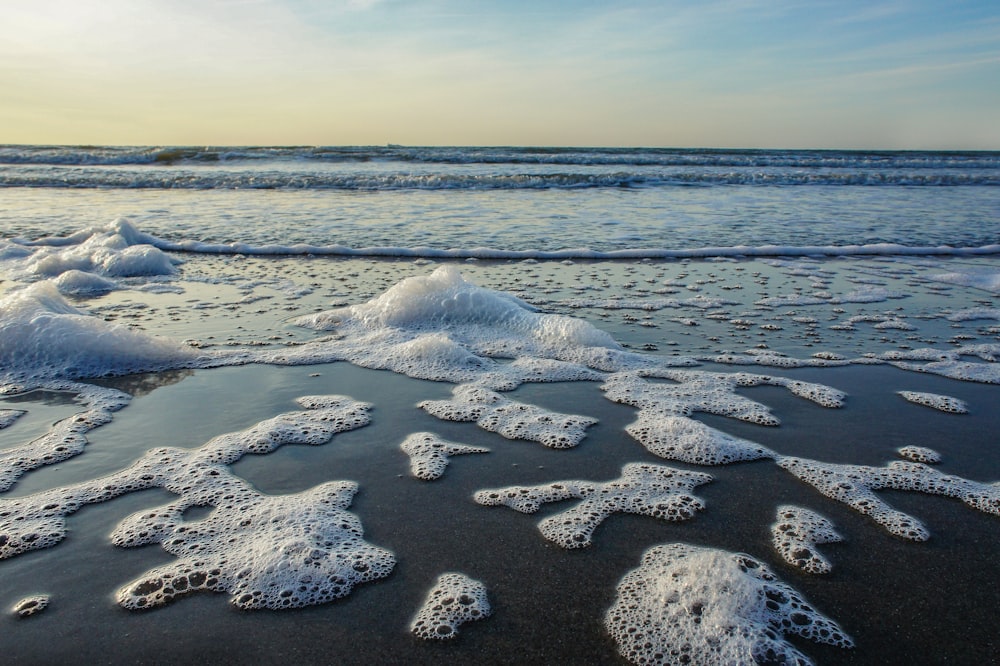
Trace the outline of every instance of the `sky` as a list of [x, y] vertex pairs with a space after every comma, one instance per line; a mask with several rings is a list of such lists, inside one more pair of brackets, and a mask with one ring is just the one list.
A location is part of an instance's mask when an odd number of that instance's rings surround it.
[[606, 1], [576, 0], [3, 0], [0, 28], [0, 144], [229, 145], [525, 145], [905, 149], [1000, 149], [1000, 2], [949, 0], [696, 0]]

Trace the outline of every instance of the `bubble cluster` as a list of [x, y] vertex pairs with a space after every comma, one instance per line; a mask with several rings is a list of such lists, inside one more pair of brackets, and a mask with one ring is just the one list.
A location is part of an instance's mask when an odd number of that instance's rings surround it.
[[710, 413], [768, 426], [777, 426], [779, 422], [766, 406], [739, 395], [735, 391], [740, 379], [737, 374], [726, 374], [695, 371], [676, 371], [669, 376], [676, 384], [651, 383], [636, 373], [615, 373], [601, 386], [607, 398], [616, 402], [665, 414], [689, 416], [696, 412]]
[[358, 487], [352, 482], [330, 482], [296, 495], [268, 496], [256, 492], [246, 483], [232, 481], [220, 486], [210, 499], [215, 508], [204, 520], [188, 522], [178, 516], [186, 502], [173, 505], [173, 515], [168, 511], [143, 512], [126, 519], [111, 536], [116, 545], [140, 545], [157, 542], [178, 560], [151, 570], [121, 588], [116, 596], [119, 604], [128, 609], [147, 609], [167, 603], [177, 597], [202, 589], [230, 593], [230, 603], [244, 609], [283, 609], [323, 603], [348, 595], [355, 585], [387, 576], [396, 564], [391, 552], [364, 542], [362, 526], [357, 517], [346, 511]]
[[582, 500], [576, 506], [539, 521], [538, 527], [544, 537], [567, 549], [590, 546], [593, 532], [607, 518], [616, 512], [643, 515], [669, 521], [679, 521], [692, 518], [696, 511], [704, 508], [703, 502], [691, 494], [694, 488], [712, 480], [711, 475], [652, 464], [628, 463], [622, 469], [622, 475], [617, 479], [603, 483], [580, 481], [567, 481], [544, 485], [480, 490], [473, 495], [476, 502], [488, 506], [504, 505], [524, 513], [533, 513], [544, 503], [574, 498]]
[[655, 410], [645, 409], [640, 411], [636, 421], [626, 426], [626, 432], [652, 453], [662, 458], [703, 465], [721, 465], [735, 462], [774, 457], [774, 453], [767, 448], [745, 439], [734, 437], [689, 417], [661, 413]]
[[487, 618], [492, 611], [487, 595], [487, 590], [484, 584], [460, 573], [450, 572], [439, 576], [412, 622], [410, 628], [412, 633], [420, 638], [441, 640], [454, 638], [458, 633], [458, 627], [466, 622]]
[[440, 478], [444, 473], [448, 463], [448, 456], [475, 453], [489, 453], [489, 448], [471, 446], [447, 441], [432, 433], [426, 432], [420, 432], [409, 435], [399, 447], [409, 456], [411, 474], [417, 478], [430, 481]]
[[624, 657], [636, 664], [690, 664], [813, 663], [783, 637], [794, 634], [813, 641], [845, 648], [853, 647], [853, 641], [837, 624], [817, 611], [795, 590], [781, 581], [762, 563], [748, 555], [677, 543], [653, 546], [643, 554], [640, 566], [624, 576], [617, 586], [617, 598], [605, 614], [604, 623]]
[[969, 410], [967, 404], [960, 399], [944, 395], [930, 393], [909, 391], [898, 391], [897, 393], [905, 399], [912, 403], [929, 407], [942, 411], [955, 414], [967, 414]]
[[794, 457], [778, 458], [778, 464], [825, 495], [843, 503], [872, 518], [891, 533], [910, 540], [923, 541], [929, 538], [929, 532], [916, 518], [894, 509], [875, 495], [876, 490], [888, 489], [913, 491], [958, 498], [970, 506], [984, 512], [1000, 515], [1000, 482], [987, 484], [945, 474], [918, 462], [895, 461], [883, 467], [832, 464]]
[[935, 450], [926, 447], [912, 446], [908, 446], [900, 447], [896, 452], [902, 457], [917, 462], [929, 464], [935, 464], [941, 461], [941, 455]]
[[[386, 576], [395, 564], [393, 553], [364, 542], [360, 520], [346, 510], [358, 488], [353, 482], [331, 482], [295, 495], [271, 496], [260, 493], [225, 467], [249, 453], [266, 454], [285, 444], [324, 444], [336, 433], [367, 425], [369, 405], [341, 396], [304, 396], [297, 401], [305, 410], [281, 414], [239, 432], [220, 435], [197, 449], [158, 448], [150, 451], [126, 469], [105, 477], [20, 498], [0, 500], [0, 559], [53, 545], [66, 536], [65, 518], [86, 504], [104, 501], [137, 490], [160, 487], [179, 496], [177, 500], [156, 509], [138, 512], [122, 521], [111, 535], [114, 544], [125, 547], [159, 543], [178, 560], [151, 570], [119, 591], [118, 601], [127, 608], [150, 608], [196, 590], [228, 591], [233, 604], [242, 608], [283, 608], [322, 603], [348, 594], [355, 584]], [[187, 509], [198, 506], [214, 507], [203, 520], [188, 521], [182, 516]]]
[[843, 541], [842, 535], [838, 534], [830, 521], [816, 512], [800, 507], [789, 505], [782, 505], [777, 508], [777, 522], [771, 526], [772, 541], [776, 550], [788, 563], [812, 574], [828, 573], [831, 569], [829, 561], [816, 549], [816, 545]]
[[42, 594], [40, 595], [33, 595], [19, 600], [13, 607], [13, 613], [22, 618], [30, 617], [43, 611], [47, 608], [50, 602], [49, 595]]
[[551, 448], [570, 448], [577, 445], [584, 437], [586, 428], [596, 423], [596, 419], [584, 416], [559, 414], [536, 406], [507, 399], [496, 392], [475, 384], [465, 384], [453, 388], [453, 400], [431, 400], [419, 402], [418, 406], [430, 414], [444, 420], [464, 422], [476, 422], [479, 427], [507, 438], [535, 441]]

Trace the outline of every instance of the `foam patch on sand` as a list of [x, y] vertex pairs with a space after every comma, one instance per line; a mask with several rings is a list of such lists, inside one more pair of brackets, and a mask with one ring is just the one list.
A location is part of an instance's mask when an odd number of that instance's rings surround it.
[[[355, 584], [386, 576], [396, 563], [392, 553], [364, 542], [360, 521], [346, 510], [358, 488], [353, 482], [330, 482], [295, 495], [271, 496], [258, 493], [248, 483], [231, 474], [227, 467], [249, 453], [266, 454], [285, 444], [325, 444], [334, 434], [367, 425], [369, 405], [341, 396], [307, 396], [297, 400], [304, 410], [277, 415], [244, 431], [220, 435], [197, 449], [154, 448], [126, 469], [109, 476], [20, 498], [0, 499], [0, 559], [55, 545], [66, 536], [65, 518], [87, 504], [104, 501], [131, 492], [160, 486], [180, 497], [160, 508], [138, 512], [122, 521], [112, 534], [114, 544], [125, 547], [159, 543], [178, 560], [151, 570], [119, 590], [118, 602], [131, 609], [154, 607], [196, 590], [211, 590], [230, 593], [232, 603], [242, 608], [285, 608], [322, 603], [348, 594]], [[183, 519], [184, 511], [195, 506], [214, 506], [208, 517], [193, 522]]]
[[894, 461], [883, 467], [832, 464], [794, 457], [778, 458], [778, 464], [825, 495], [843, 503], [872, 518], [892, 534], [915, 541], [924, 541], [931, 535], [918, 519], [893, 508], [876, 496], [874, 491], [886, 489], [914, 491], [956, 498], [983, 512], [1000, 515], [1000, 482], [987, 484], [945, 474], [918, 462]]
[[678, 543], [653, 546], [644, 553], [640, 566], [624, 576], [617, 586], [617, 597], [604, 616], [605, 625], [625, 658], [637, 664], [691, 664], [812, 663], [804, 654], [784, 639], [784, 635], [797, 635], [810, 640], [843, 648], [853, 647], [853, 641], [837, 624], [814, 609], [799, 593], [781, 581], [762, 563], [748, 555]]
[[960, 399], [948, 396], [930, 393], [907, 391], [898, 391], [897, 393], [909, 402], [933, 408], [944, 412], [956, 414], [967, 414], [969, 410], [967, 404]]
[[567, 549], [590, 546], [593, 532], [606, 518], [615, 513], [626, 513], [644, 515], [668, 521], [679, 521], [692, 518], [696, 511], [704, 508], [703, 502], [691, 494], [694, 488], [712, 480], [711, 475], [652, 464], [629, 463], [622, 468], [622, 475], [617, 479], [603, 483], [580, 481], [567, 481], [530, 487], [518, 486], [477, 491], [474, 496], [475, 502], [488, 506], [507, 506], [523, 513], [534, 513], [543, 503], [574, 499], [583, 500], [574, 507], [542, 520], [537, 527], [546, 538]]
[[13, 613], [22, 618], [33, 616], [45, 610], [51, 601], [49, 595], [41, 595], [33, 595], [19, 600], [13, 607]]
[[464, 422], [476, 422], [478, 426], [488, 431], [497, 433], [509, 439], [520, 439], [539, 442], [551, 448], [569, 448], [577, 445], [584, 438], [586, 428], [598, 421], [590, 417], [559, 414], [536, 406], [510, 400], [495, 392], [477, 385], [466, 384], [453, 388], [453, 400], [431, 400], [419, 402], [418, 406], [430, 414], [444, 420]]
[[830, 521], [816, 512], [800, 507], [789, 505], [782, 505], [777, 508], [777, 522], [771, 526], [772, 542], [780, 555], [790, 564], [813, 574], [828, 573], [832, 568], [830, 562], [817, 550], [816, 545], [843, 541], [843, 537], [837, 532]]
[[412, 633], [420, 638], [442, 640], [454, 638], [458, 633], [458, 627], [468, 622], [487, 618], [492, 611], [487, 595], [487, 590], [484, 584], [460, 573], [450, 572], [439, 576], [412, 622], [410, 628]]
[[897, 449], [897, 453], [902, 457], [912, 461], [928, 464], [935, 464], [940, 462], [942, 458], [940, 454], [936, 451], [927, 447], [911, 446], [905, 446]]
[[[885, 352], [878, 357], [901, 369], [938, 375], [952, 379], [992, 384], [1000, 384], [1000, 344], [991, 343], [975, 345], [963, 345], [953, 349], [944, 350], [929, 348], [901, 351]], [[984, 362], [962, 360], [963, 356], [977, 357]]]
[[775, 454], [767, 448], [748, 440], [732, 436], [691, 418], [646, 409], [640, 411], [636, 421], [626, 426], [626, 432], [653, 454], [665, 459], [703, 465], [720, 465], [763, 458], [772, 458]]
[[410, 434], [399, 447], [409, 456], [411, 474], [417, 478], [430, 481], [440, 478], [448, 465], [448, 458], [454, 455], [477, 453], [489, 453], [488, 448], [460, 444], [448, 441], [432, 433], [426, 432]]
[[[181, 505], [172, 507], [175, 511], [139, 515], [125, 522], [111, 536], [116, 545], [140, 545], [158, 541], [165, 550], [179, 558], [173, 563], [152, 569], [120, 589], [116, 598], [123, 607], [131, 609], [152, 608], [199, 589], [228, 593], [232, 604], [243, 609], [283, 609], [323, 603], [348, 595], [355, 585], [387, 576], [395, 565], [393, 553], [365, 542], [360, 520], [346, 510], [358, 488], [353, 482], [329, 482], [295, 495], [266, 496], [256, 492], [247, 484], [232, 477], [224, 483], [214, 482], [210, 500], [216, 508], [206, 519], [190, 522], [180, 520]], [[145, 539], [135, 537], [144, 533], [148, 535]]]
[[[658, 446], [657, 430], [669, 428], [668, 417], [689, 416], [696, 412], [709, 413], [767, 426], [777, 426], [780, 422], [766, 406], [736, 393], [738, 388], [766, 385], [780, 386], [799, 396], [825, 407], [832, 408], [842, 407], [845, 395], [836, 389], [824, 385], [785, 378], [745, 373], [716, 373], [701, 371], [670, 370], [657, 373], [655, 377], [671, 380], [676, 383], [651, 382], [641, 373], [616, 373], [608, 377], [602, 387], [608, 400], [640, 408], [640, 420], [633, 429], [653, 446]], [[716, 439], [734, 455], [737, 449], [743, 450], [745, 455], [751, 456], [755, 452], [770, 455], [756, 445], [745, 446], [741, 441]], [[661, 426], [654, 426], [657, 420], [663, 421]], [[721, 451], [711, 456], [724, 456]], [[754, 457], [740, 457], [742, 461]]]
[[[66, 382], [49, 384], [48, 389], [70, 391], [77, 393], [75, 401], [82, 404], [85, 410], [52, 424], [45, 434], [25, 444], [6, 448], [0, 451], [0, 493], [8, 490], [24, 473], [42, 466], [57, 463], [81, 453], [88, 442], [86, 433], [111, 421], [113, 412], [120, 410], [128, 404], [131, 397], [117, 390]], [[23, 413], [12, 410], [15, 419]]]
[[0, 393], [18, 392], [38, 387], [52, 379], [75, 379], [195, 366], [200, 358], [194, 349], [170, 340], [152, 336], [90, 316], [67, 303], [52, 283], [46, 280], [0, 298]]

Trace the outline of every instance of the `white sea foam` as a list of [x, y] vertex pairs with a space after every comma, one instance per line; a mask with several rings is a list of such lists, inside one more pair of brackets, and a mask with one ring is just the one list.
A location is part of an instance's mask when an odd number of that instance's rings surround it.
[[[132, 609], [150, 608], [197, 590], [228, 591], [232, 603], [242, 608], [285, 608], [322, 603], [348, 594], [355, 584], [387, 576], [395, 564], [393, 553], [364, 542], [360, 521], [346, 510], [358, 486], [352, 482], [330, 482], [295, 495], [265, 496], [226, 468], [248, 453], [265, 454], [285, 444], [324, 444], [336, 433], [367, 425], [369, 405], [340, 396], [305, 396], [298, 401], [305, 410], [278, 415], [241, 432], [222, 435], [195, 449], [154, 448], [126, 469], [108, 476], [15, 499], [0, 499], [0, 559], [56, 544], [66, 536], [65, 518], [87, 504], [105, 501], [130, 492], [159, 486], [179, 496], [177, 500], [157, 509], [141, 511], [123, 520], [111, 535], [114, 544], [125, 547], [157, 543], [179, 559], [150, 570], [118, 591], [119, 604]], [[192, 506], [214, 506], [209, 516], [197, 521], [184, 520], [184, 512]]]
[[940, 454], [936, 451], [930, 448], [910, 445], [898, 448], [897, 453], [902, 457], [917, 462], [928, 464], [932, 464], [939, 463], [942, 459]]
[[1000, 482], [988, 484], [943, 474], [921, 463], [896, 461], [882, 467], [834, 464], [793, 457], [778, 458], [778, 464], [825, 495], [843, 503], [872, 518], [891, 533], [910, 540], [925, 541], [931, 534], [916, 518], [894, 509], [878, 497], [874, 491], [884, 489], [907, 490], [958, 498], [970, 506], [984, 512], [1000, 515]]
[[27, 413], [25, 410], [5, 409], [0, 409], [0, 429], [6, 428], [12, 425], [18, 419], [22, 416]]
[[596, 423], [596, 419], [585, 416], [559, 414], [539, 407], [507, 399], [498, 393], [473, 384], [466, 384], [454, 388], [452, 400], [440, 400], [422, 401], [417, 405], [430, 414], [444, 420], [464, 422], [475, 422], [483, 429], [497, 433], [509, 439], [521, 439], [539, 442], [551, 448], [561, 449], [575, 446], [584, 438], [586, 428]]
[[448, 441], [432, 433], [422, 432], [409, 435], [399, 447], [409, 456], [411, 475], [424, 480], [435, 480], [443, 475], [448, 464], [448, 458], [455, 455], [475, 453], [489, 453], [489, 448], [465, 445]]
[[954, 397], [924, 392], [904, 391], [896, 392], [905, 399], [912, 403], [930, 407], [942, 411], [955, 414], [967, 414], [969, 410], [967, 404], [963, 401]]
[[815, 512], [804, 508], [790, 505], [782, 505], [777, 508], [777, 521], [771, 526], [772, 540], [775, 548], [788, 563], [812, 574], [828, 573], [831, 569], [831, 564], [817, 549], [815, 545], [842, 541], [843, 537], [837, 533], [833, 525], [829, 520]]
[[198, 355], [193, 349], [167, 339], [151, 336], [90, 316], [66, 302], [51, 282], [45, 280], [0, 298], [0, 393], [34, 388], [49, 380], [105, 376], [191, 366], [197, 362]]
[[932, 275], [930, 279], [950, 284], [970, 287], [987, 291], [995, 294], [1000, 293], [1000, 272], [992, 271], [981, 271], [979, 272], [955, 272]]
[[[75, 401], [85, 407], [83, 411], [54, 423], [45, 434], [25, 444], [0, 449], [0, 492], [8, 490], [24, 473], [42, 466], [57, 463], [81, 453], [88, 442], [86, 435], [92, 430], [111, 421], [113, 412], [120, 410], [130, 402], [130, 396], [114, 389], [65, 382], [61, 383], [51, 383], [46, 387], [52, 390], [72, 391], [76, 394]], [[24, 413], [14, 411], [15, 418]]]
[[852, 640], [837, 624], [814, 609], [799, 593], [781, 581], [762, 563], [748, 555], [676, 543], [653, 546], [644, 553], [639, 567], [626, 574], [618, 584], [616, 600], [605, 614], [605, 625], [617, 643], [622, 656], [637, 664], [696, 664], [707, 665], [770, 663], [812, 664], [810, 660], [782, 636], [794, 634], [816, 642], [847, 648], [854, 646]]
[[458, 627], [470, 621], [484, 619], [493, 612], [487, 596], [487, 590], [484, 584], [460, 573], [450, 572], [439, 576], [411, 624], [411, 632], [419, 638], [444, 640], [454, 638], [458, 632]]
[[712, 480], [710, 475], [682, 470], [660, 465], [632, 463], [623, 466], [621, 477], [605, 483], [578, 481], [567, 481], [531, 487], [512, 487], [477, 491], [474, 497], [478, 503], [489, 506], [504, 505], [524, 513], [534, 513], [542, 503], [572, 499], [582, 500], [576, 506], [542, 520], [537, 526], [544, 537], [567, 549], [589, 547], [594, 530], [613, 513], [639, 514], [670, 521], [681, 521], [693, 517], [696, 511], [704, 508], [703, 502], [691, 494], [694, 488]]
[[25, 618], [35, 615], [45, 610], [48, 606], [50, 602], [50, 596], [43, 594], [26, 597], [18, 601], [14, 606], [12, 610], [18, 617]]

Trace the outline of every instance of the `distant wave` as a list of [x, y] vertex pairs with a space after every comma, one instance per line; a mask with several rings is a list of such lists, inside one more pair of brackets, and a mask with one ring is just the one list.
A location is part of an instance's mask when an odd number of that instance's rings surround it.
[[331, 173], [300, 171], [281, 171], [169, 170], [60, 167], [22, 168], [0, 167], [0, 187], [164, 189], [208, 190], [213, 189], [321, 189], [366, 191], [411, 189], [434, 190], [472, 189], [481, 190], [605, 188], [738, 185], [803, 186], [815, 185], [830, 186], [1000, 186], [1000, 171], [952, 173], [910, 171], [900, 172], [842, 170], [778, 172], [747, 170], [708, 171], [696, 170], [672, 170], [661, 172], [619, 170], [593, 173], [516, 173], [466, 174], [453, 172], [431, 173]]
[[440, 249], [427, 247], [390, 246], [357, 248], [339, 245], [226, 243], [212, 243], [190, 239], [170, 240], [139, 230], [128, 220], [118, 219], [107, 229], [84, 229], [70, 236], [41, 238], [35, 240], [11, 239], [12, 246], [31, 247], [63, 247], [84, 242], [93, 235], [112, 231], [125, 239], [128, 245], [150, 245], [162, 251], [225, 255], [285, 256], [308, 255], [367, 257], [403, 257], [436, 259], [559, 260], [671, 259], [725, 257], [877, 256], [976, 256], [1000, 254], [1000, 243], [976, 247], [926, 246], [912, 246], [890, 243], [855, 245], [817, 245], [805, 246], [783, 245], [708, 247], [681, 249], [653, 248], [636, 248], [599, 251], [586, 248], [505, 250], [485, 247]]
[[222, 163], [255, 162], [412, 162], [455, 164], [491, 164], [628, 166], [841, 169], [855, 170], [912, 169], [1000, 169], [1000, 152], [954, 151], [881, 151], [616, 148], [474, 147], [415, 147], [393, 146], [345, 147], [192, 147], [40, 146], [0, 145], [0, 165], [66, 165], [89, 166], [134, 165], [213, 165]]

